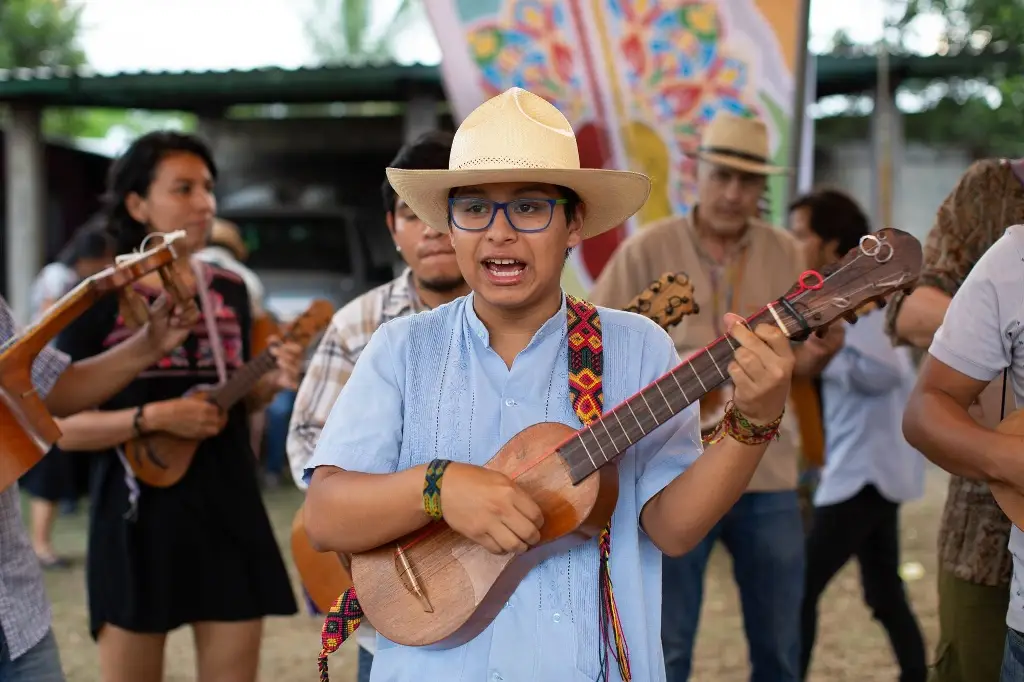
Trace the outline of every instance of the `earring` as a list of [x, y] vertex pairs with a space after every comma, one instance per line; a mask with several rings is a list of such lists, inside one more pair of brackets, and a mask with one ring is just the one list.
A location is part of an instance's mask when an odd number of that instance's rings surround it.
[[397, 246], [395, 247], [397, 252], [401, 252], [402, 249], [401, 248], [399, 245], [395, 245]]

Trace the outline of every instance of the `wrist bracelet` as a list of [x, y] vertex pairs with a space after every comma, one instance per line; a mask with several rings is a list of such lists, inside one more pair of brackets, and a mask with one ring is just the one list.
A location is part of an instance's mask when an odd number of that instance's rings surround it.
[[438, 521], [442, 519], [441, 494], [442, 477], [447, 467], [451, 462], [443, 459], [434, 459], [428, 465], [426, 470], [423, 497], [424, 510], [433, 520]]
[[144, 435], [141, 423], [144, 410], [144, 405], [137, 406], [132, 423], [134, 433], [136, 437], [140, 437]]
[[763, 425], [757, 425], [750, 422], [730, 401], [722, 419], [710, 433], [702, 438], [705, 447], [718, 442], [726, 435], [741, 443], [749, 445], [758, 445], [763, 444], [779, 437], [778, 432], [785, 410], [773, 421]]

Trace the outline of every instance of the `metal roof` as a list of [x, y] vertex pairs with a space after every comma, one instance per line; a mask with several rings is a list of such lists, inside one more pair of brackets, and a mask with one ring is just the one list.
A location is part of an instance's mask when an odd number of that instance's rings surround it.
[[[248, 70], [133, 72], [99, 74], [88, 68], [25, 68], [0, 70], [0, 102], [23, 102], [49, 106], [131, 108], [160, 110], [217, 111], [238, 104], [388, 101], [401, 102], [417, 93], [430, 94], [442, 101], [445, 97], [439, 67], [419, 64], [405, 65], [384, 61], [295, 68], [268, 67]], [[908, 80], [974, 76], [993, 63], [1021, 65], [1019, 53], [1002, 52], [938, 57], [890, 56], [890, 79], [895, 84]], [[875, 56], [841, 57], [821, 54], [816, 57], [818, 97], [861, 92], [875, 88], [877, 65]]]

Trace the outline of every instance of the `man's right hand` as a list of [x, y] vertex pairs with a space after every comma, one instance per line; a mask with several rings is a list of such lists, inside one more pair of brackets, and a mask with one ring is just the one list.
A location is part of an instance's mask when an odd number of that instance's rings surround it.
[[544, 522], [543, 512], [529, 495], [502, 473], [474, 465], [453, 462], [449, 464], [443, 476], [441, 488], [441, 507], [444, 519], [451, 528], [496, 554], [523, 553], [540, 540], [540, 530]]

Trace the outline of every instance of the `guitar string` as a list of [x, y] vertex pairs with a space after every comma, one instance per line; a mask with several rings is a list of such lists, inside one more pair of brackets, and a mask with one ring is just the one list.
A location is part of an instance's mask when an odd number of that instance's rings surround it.
[[[862, 247], [854, 258], [823, 278], [821, 273], [811, 270], [802, 274], [798, 281], [802, 288], [791, 297], [787, 299], [791, 302], [797, 302], [806, 295], [813, 291], [820, 291], [827, 282], [862, 258], [867, 257], [874, 258], [874, 255], [865, 253]], [[447, 524], [437, 522], [434, 528], [425, 528], [419, 535], [403, 545], [399, 545], [394, 553], [396, 560], [399, 551], [406, 552], [416, 545], [426, 540], [433, 538], [439, 539], [454, 535], [460, 538], [464, 537], [452, 529]], [[423, 574], [419, 567], [416, 567], [416, 574], [422, 574], [423, 580], [427, 579], [469, 551], [475, 548], [475, 545], [471, 545], [461, 553], [453, 554], [433, 564], [427, 563], [427, 567], [433, 566], [434, 570]], [[692, 367], [692, 361], [705, 352], [709, 354], [712, 347], [716, 347], [727, 336], [724, 335], [704, 348], [696, 352], [669, 373], [675, 372], [678, 368], [688, 364]], [[558, 448], [553, 451], [546, 453], [509, 478], [515, 480], [557, 452]], [[812, 315], [823, 311], [841, 299], [834, 296], [816, 307], [809, 308], [803, 315]], [[809, 287], [804, 282], [805, 277], [810, 274], [815, 274], [822, 279], [819, 285]], [[565, 441], [570, 442], [572, 438], [581, 437], [583, 433], [593, 430], [596, 423], [584, 427]], [[404, 576], [413, 569], [413, 562], [407, 554], [406, 556], [410, 569], [399, 569], [400, 578]], [[876, 285], [865, 285], [850, 293], [854, 295]], [[746, 320], [754, 319], [770, 308], [766, 306]], [[658, 421], [657, 415], [649, 408], [653, 418]], [[681, 387], [676, 390], [686, 396]], [[618, 405], [609, 414], [618, 409], [622, 405]], [[630, 434], [624, 433], [628, 441]], [[672, 390], [671, 383], [666, 385]], [[644, 389], [637, 393], [643, 394]], [[434, 556], [433, 552], [427, 556]], [[595, 432], [593, 437], [597, 437]]]

